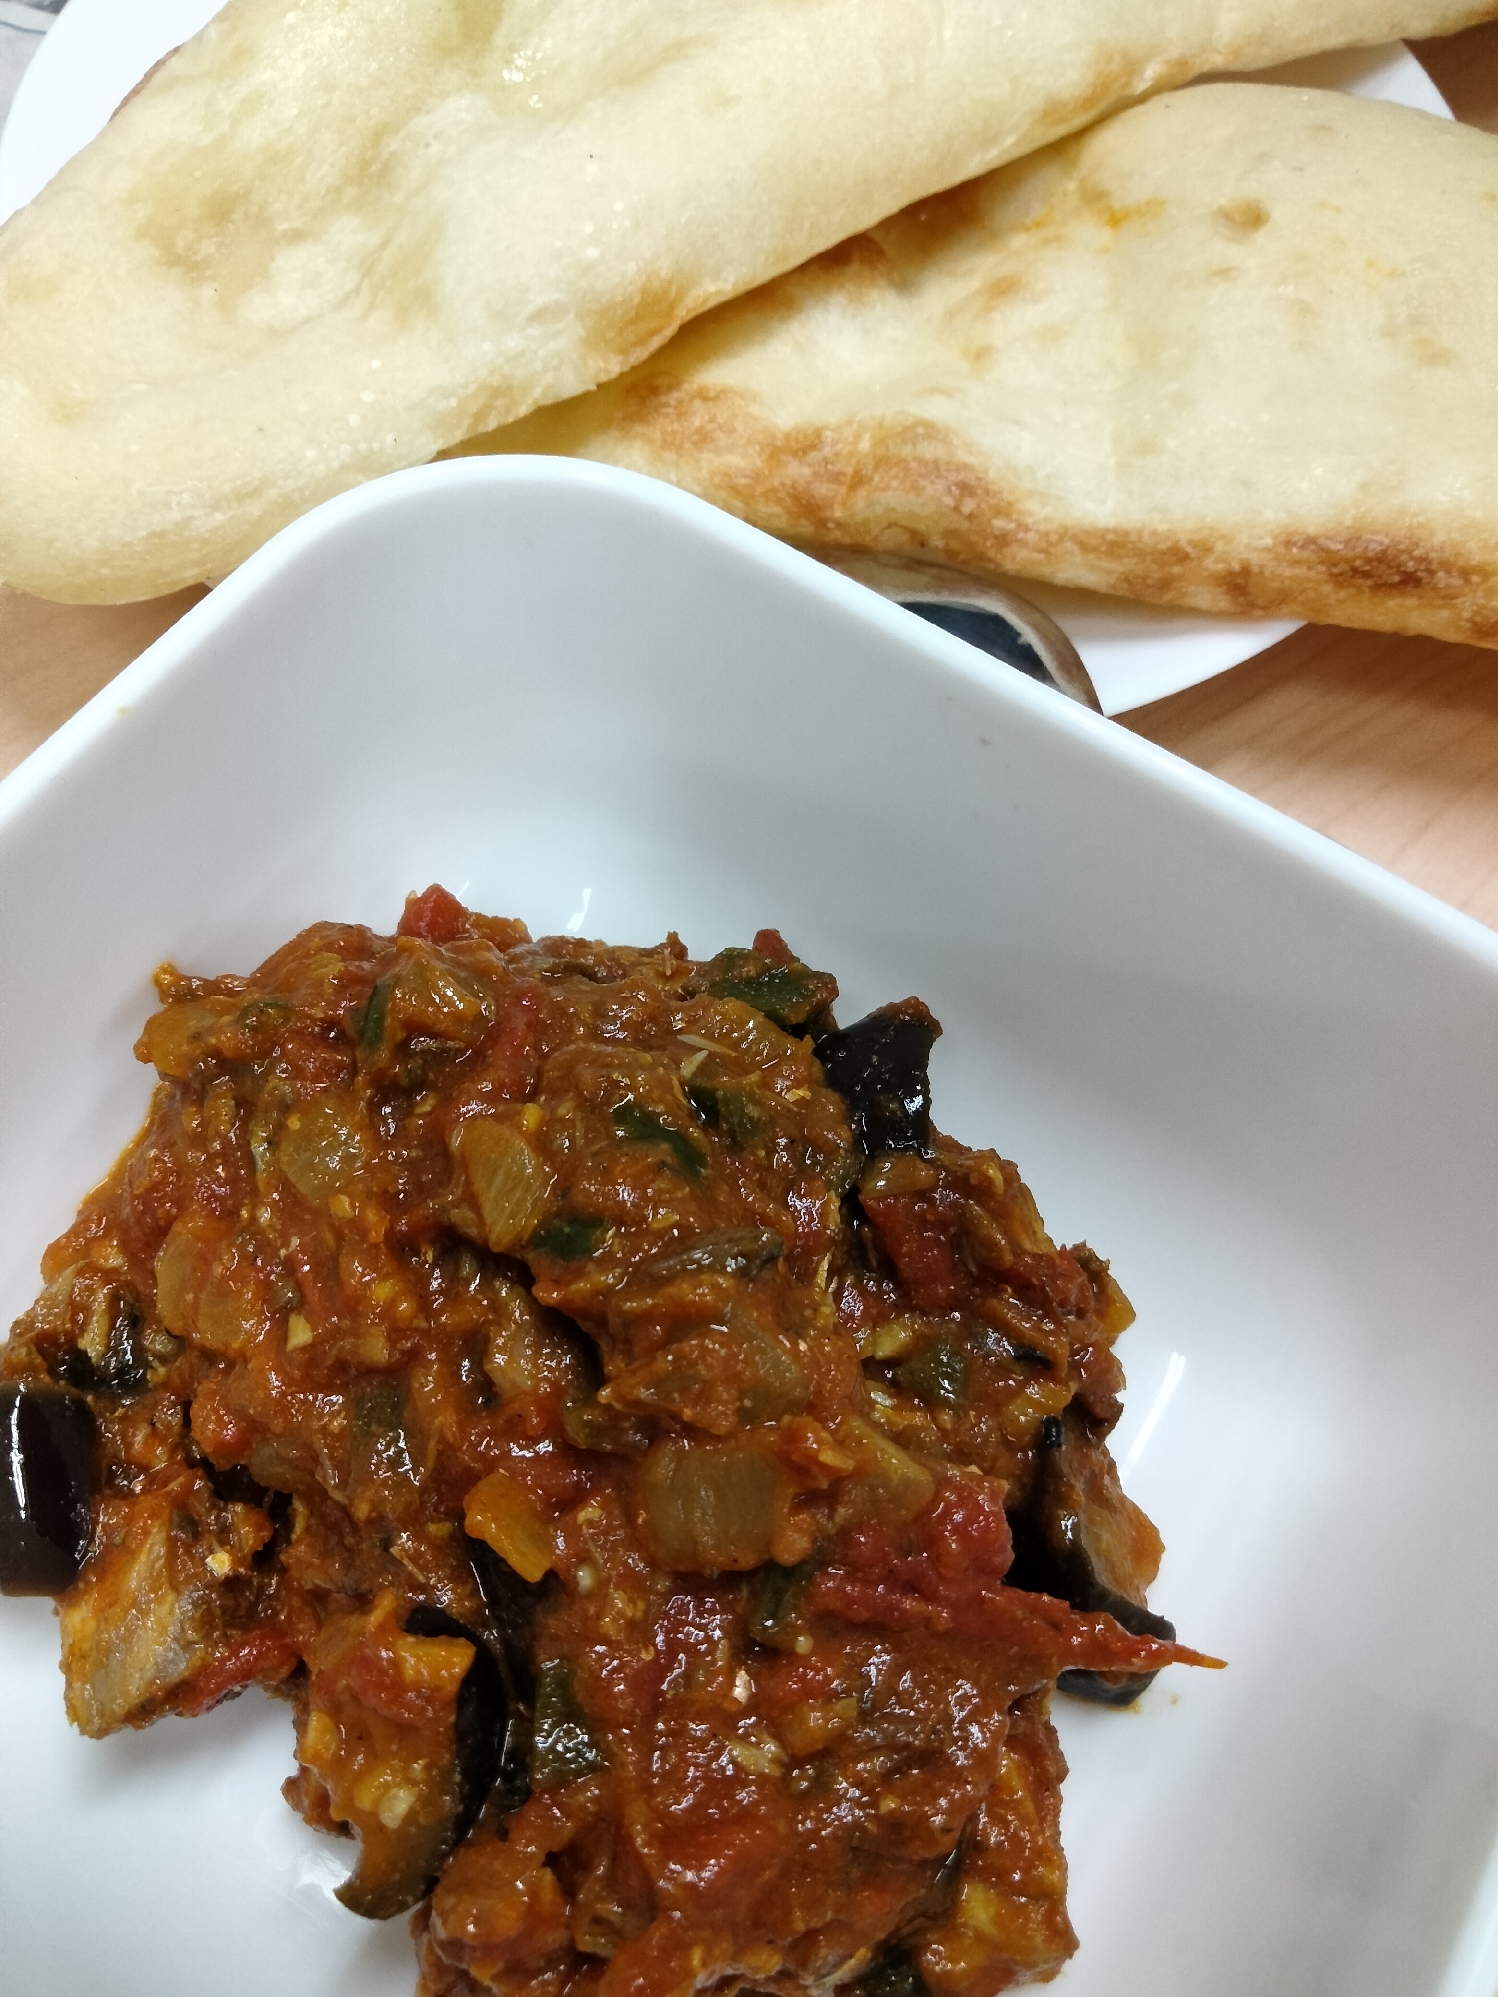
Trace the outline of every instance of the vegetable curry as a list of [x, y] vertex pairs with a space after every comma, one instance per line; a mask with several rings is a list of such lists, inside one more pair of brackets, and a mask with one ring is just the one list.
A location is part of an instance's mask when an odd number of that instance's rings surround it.
[[145, 1129], [43, 1260], [44, 1289], [0, 1356], [0, 1400], [16, 1495], [0, 1519], [0, 1576], [12, 1590], [58, 1593], [68, 1713], [88, 1736], [205, 1708], [253, 1683], [291, 1702], [298, 1763], [285, 1794], [310, 1824], [357, 1840], [342, 1901], [372, 1918], [413, 1910], [423, 1997], [829, 1991], [859, 1983], [875, 1997], [977, 1997], [1056, 1972], [1073, 1948], [1058, 1830], [1062, 1761], [1047, 1713], [1054, 1686], [1123, 1703], [1165, 1662], [1201, 1662], [1144, 1603], [1162, 1551], [1152, 1524], [1122, 1493], [1106, 1444], [1124, 1383], [1113, 1345], [1133, 1314], [1102, 1259], [1052, 1243], [1013, 1165], [943, 1138], [930, 1124], [927, 1060], [938, 1025], [913, 998], [839, 1030], [834, 979], [798, 962], [775, 931], [700, 963], [673, 936], [653, 950], [530, 937], [433, 889], [410, 899], [396, 935], [324, 923], [302, 932], [248, 978], [157, 973], [161, 1000], [136, 1049], [160, 1077]]

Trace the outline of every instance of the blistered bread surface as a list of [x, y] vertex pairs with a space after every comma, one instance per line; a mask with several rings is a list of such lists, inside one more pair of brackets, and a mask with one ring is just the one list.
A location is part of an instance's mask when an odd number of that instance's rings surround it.
[[1447, 30], [1495, 10], [1482, 0], [1043, 0], [325, 0], [233, 0], [0, 235], [0, 574], [19, 588], [77, 601], [136, 599], [226, 572], [279, 527], [332, 494], [599, 384], [646, 357], [691, 316], [769, 279], [913, 202], [1076, 129], [1118, 104], [1212, 68], [1264, 65], [1320, 47]]
[[972, 184], [920, 205], [694, 324], [648, 362], [601, 391], [535, 415], [490, 441], [498, 448], [577, 452], [669, 478], [789, 539], [928, 553], [954, 563], [1208, 611], [1287, 615], [1498, 645], [1498, 136], [1398, 107], [1315, 91], [1215, 82], [1157, 98]]

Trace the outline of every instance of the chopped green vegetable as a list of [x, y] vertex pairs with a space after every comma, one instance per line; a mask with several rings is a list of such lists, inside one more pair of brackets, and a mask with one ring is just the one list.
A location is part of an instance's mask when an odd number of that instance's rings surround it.
[[534, 1231], [524, 1245], [526, 1249], [545, 1254], [559, 1261], [573, 1261], [588, 1258], [596, 1251], [610, 1224], [602, 1218], [575, 1214], [557, 1213], [544, 1220]]
[[762, 1113], [749, 1092], [738, 1088], [721, 1088], [703, 1084], [689, 1084], [686, 1089], [687, 1098], [709, 1128], [719, 1128], [736, 1148], [746, 1148], [764, 1127]]
[[393, 978], [387, 976], [377, 981], [365, 1005], [354, 1013], [351, 1020], [357, 1045], [361, 1053], [370, 1054], [378, 1050], [383, 1042]]
[[353, 1397], [353, 1424], [357, 1434], [366, 1437], [398, 1428], [402, 1418], [402, 1394], [400, 1382], [392, 1380], [370, 1380], [361, 1385]]
[[736, 1089], [724, 1089], [719, 1092], [719, 1110], [721, 1125], [732, 1144], [739, 1148], [746, 1148], [763, 1128], [763, 1115], [748, 1091]]
[[673, 1128], [657, 1113], [627, 1099], [613, 1109], [614, 1130], [625, 1140], [662, 1145], [669, 1151], [682, 1176], [694, 1181], [700, 1180], [706, 1172], [707, 1156], [701, 1146], [690, 1136]]
[[947, 1339], [938, 1338], [929, 1342], [899, 1366], [894, 1374], [898, 1384], [915, 1398], [928, 1405], [956, 1406], [966, 1399], [968, 1391], [968, 1361], [963, 1351]]
[[817, 972], [798, 962], [786, 964], [771, 962], [753, 950], [733, 949], [722, 951], [705, 967], [703, 989], [714, 997], [735, 999], [762, 1012], [785, 1031], [806, 1026], [827, 1010], [837, 998], [837, 981], [827, 973]]
[[562, 1425], [567, 1438], [576, 1447], [591, 1451], [629, 1455], [643, 1454], [649, 1445], [649, 1433], [642, 1423], [623, 1411], [595, 1399], [571, 1401], [563, 1408]]
[[815, 1562], [805, 1562], [791, 1567], [767, 1565], [755, 1571], [749, 1581], [747, 1622], [750, 1634], [760, 1643], [775, 1649], [793, 1649], [800, 1611], [809, 1585], [817, 1570]]
[[555, 1789], [601, 1769], [606, 1764], [573, 1688], [571, 1666], [559, 1661], [543, 1663], [537, 1672], [530, 1771], [533, 1790]]
[[271, 998], [257, 997], [246, 1001], [237, 1014], [238, 1024], [247, 1032], [255, 1036], [274, 1034], [290, 1019], [293, 1009], [287, 1001]]

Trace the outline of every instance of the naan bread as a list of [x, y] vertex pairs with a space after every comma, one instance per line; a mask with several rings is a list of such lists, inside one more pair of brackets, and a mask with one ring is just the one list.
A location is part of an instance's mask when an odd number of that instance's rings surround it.
[[1498, 644], [1498, 138], [1398, 107], [1315, 91], [1216, 83], [1157, 98], [975, 183], [915, 207], [686, 329], [654, 358], [605, 389], [512, 426], [488, 447], [581, 454], [663, 476], [788, 539], [925, 552], [955, 564], [1215, 612], [1259, 612]]
[[1262, 66], [1322, 47], [1445, 31], [1498, 12], [1498, 0], [291, 0], [233, 0], [0, 237], [0, 576], [29, 591], [87, 602], [143, 597], [226, 571], [277, 528], [328, 495], [608, 379], [646, 356], [684, 322], [906, 205], [1077, 128], [1119, 103], [1213, 68]]

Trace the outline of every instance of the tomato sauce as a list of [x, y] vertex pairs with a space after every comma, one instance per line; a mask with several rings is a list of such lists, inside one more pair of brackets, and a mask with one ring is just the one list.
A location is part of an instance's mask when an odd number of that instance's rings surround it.
[[1124, 1700], [1162, 1663], [1198, 1660], [1144, 1604], [1161, 1543], [1120, 1489], [1106, 1445], [1123, 1381], [1112, 1345], [1133, 1314], [1101, 1259], [1053, 1244], [1014, 1166], [934, 1131], [924, 1066], [937, 1023], [912, 999], [839, 1032], [833, 979], [800, 963], [773, 930], [700, 963], [673, 936], [652, 950], [530, 937], [434, 888], [410, 900], [396, 935], [319, 923], [245, 977], [192, 978], [166, 966], [137, 1051], [160, 1077], [145, 1129], [43, 1260], [44, 1290], [0, 1357], [0, 1377], [29, 1392], [82, 1397], [100, 1435], [86, 1563], [59, 1603], [68, 1712], [91, 1736], [208, 1706], [254, 1682], [291, 1702], [299, 1761], [287, 1798], [314, 1825], [358, 1840], [345, 1903], [372, 1918], [412, 1909], [424, 1997], [865, 1989], [875, 1997], [979, 1997], [1056, 1972], [1073, 1948], [1059, 1835], [1061, 1760], [1047, 1712], [1056, 1683]]

